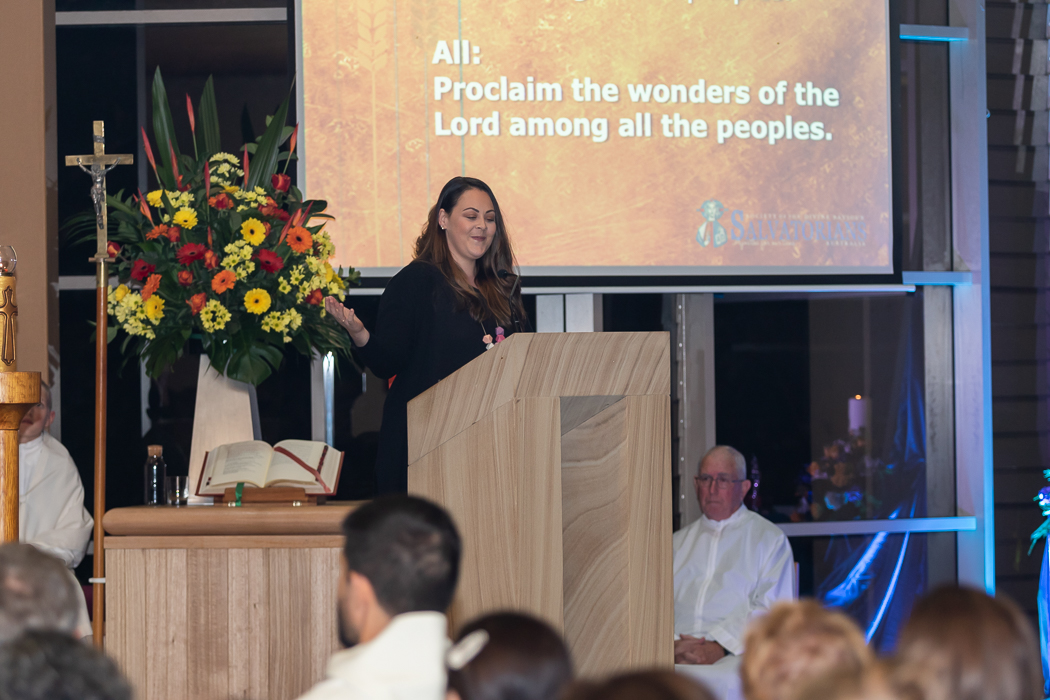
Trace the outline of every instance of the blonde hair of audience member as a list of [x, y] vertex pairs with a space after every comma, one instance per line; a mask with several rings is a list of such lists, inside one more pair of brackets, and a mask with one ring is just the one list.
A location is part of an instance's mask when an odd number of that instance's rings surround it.
[[803, 685], [832, 669], [859, 674], [875, 660], [857, 624], [841, 613], [827, 610], [812, 599], [778, 603], [764, 616], [755, 621], [747, 631], [740, 672], [746, 700], [788, 700]]
[[613, 677], [601, 682], [580, 682], [575, 684], [562, 696], [562, 700], [715, 700], [714, 696], [702, 685], [686, 676], [671, 671], [654, 670], [628, 673]]
[[573, 678], [571, 656], [561, 636], [545, 622], [526, 614], [510, 612], [488, 614], [465, 625], [446, 657], [448, 672], [447, 700], [551, 700], [558, 697]]
[[952, 585], [939, 588], [919, 601], [901, 632], [894, 658], [891, 681], [903, 697], [916, 700], [1039, 700], [1043, 697], [1041, 663], [1035, 635], [1029, 622], [1014, 602], [1001, 597], [993, 598], [981, 591]]
[[790, 700], [901, 700], [895, 693], [886, 676], [886, 672], [881, 664], [875, 664], [860, 672], [833, 670], [818, 676], [812, 680], [801, 685]]

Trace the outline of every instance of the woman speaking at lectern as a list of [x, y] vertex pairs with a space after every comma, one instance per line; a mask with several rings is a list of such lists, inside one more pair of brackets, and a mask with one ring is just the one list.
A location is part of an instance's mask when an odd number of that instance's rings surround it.
[[527, 330], [511, 246], [497, 200], [486, 183], [473, 178], [455, 177], [444, 186], [415, 245], [415, 259], [391, 279], [381, 298], [375, 328], [370, 332], [351, 310], [330, 297], [325, 299], [325, 308], [346, 329], [364, 362], [379, 378], [395, 377], [385, 403], [376, 464], [376, 495], [407, 491], [407, 402], [472, 360], [514, 331]]

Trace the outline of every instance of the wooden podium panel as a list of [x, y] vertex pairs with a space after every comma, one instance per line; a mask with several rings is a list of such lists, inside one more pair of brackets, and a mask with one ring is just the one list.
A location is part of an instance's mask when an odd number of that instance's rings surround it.
[[104, 526], [123, 534], [106, 536], [106, 649], [127, 675], [139, 700], [225, 700], [229, 698], [272, 700], [295, 698], [323, 678], [328, 656], [338, 650], [336, 596], [342, 541], [340, 525], [352, 504], [316, 506], [249, 506], [234, 509], [225, 506], [155, 507], [116, 509], [105, 514]]
[[453, 627], [484, 613], [505, 609], [525, 610], [546, 619], [564, 633], [580, 674], [594, 676], [634, 667], [673, 666], [673, 595], [671, 539], [670, 390], [669, 336], [665, 333], [592, 333], [584, 334], [515, 334], [409, 403], [409, 491], [437, 500], [451, 512], [461, 531], [465, 548], [460, 580], [452, 610]]

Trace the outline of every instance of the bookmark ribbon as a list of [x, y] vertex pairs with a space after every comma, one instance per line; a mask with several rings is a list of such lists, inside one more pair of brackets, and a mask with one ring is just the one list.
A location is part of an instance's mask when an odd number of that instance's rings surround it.
[[234, 507], [242, 507], [242, 501], [243, 491], [245, 486], [245, 482], [238, 482], [235, 489], [235, 498]]
[[[318, 470], [312, 467], [304, 461], [283, 447], [275, 447], [273, 451], [279, 453], [288, 457], [312, 475], [315, 479], [322, 487], [327, 495], [331, 492], [325, 483], [324, 483]], [[320, 464], [323, 464], [329, 447], [325, 446], [321, 457]]]

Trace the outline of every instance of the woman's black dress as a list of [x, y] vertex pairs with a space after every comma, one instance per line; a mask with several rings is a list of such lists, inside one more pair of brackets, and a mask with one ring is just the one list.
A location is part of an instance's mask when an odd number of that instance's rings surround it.
[[[409, 401], [486, 351], [483, 335], [495, 336], [496, 322], [491, 318], [481, 322], [472, 318], [468, 310], [457, 308], [454, 292], [438, 268], [428, 263], [413, 261], [393, 277], [381, 297], [376, 325], [366, 345], [357, 348], [357, 354], [376, 376], [383, 378], [396, 376], [385, 402], [375, 470], [377, 495], [407, 492], [407, 405]], [[504, 334], [509, 335], [513, 330], [507, 327]]]

